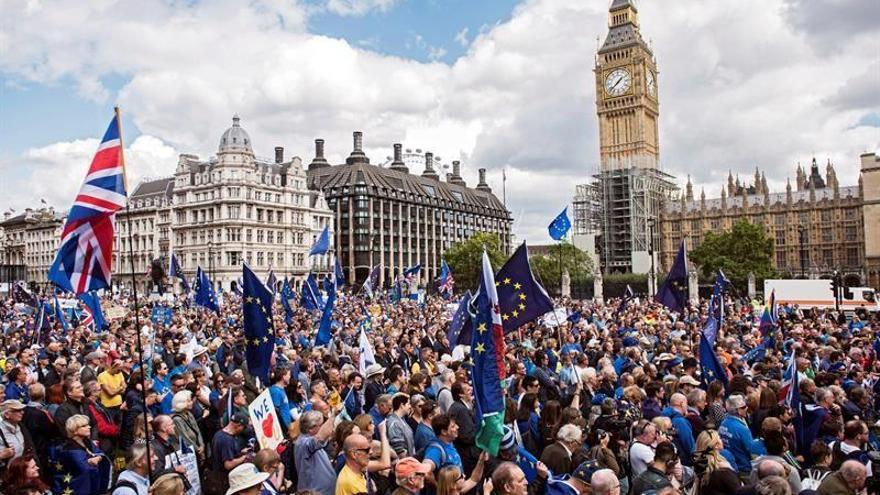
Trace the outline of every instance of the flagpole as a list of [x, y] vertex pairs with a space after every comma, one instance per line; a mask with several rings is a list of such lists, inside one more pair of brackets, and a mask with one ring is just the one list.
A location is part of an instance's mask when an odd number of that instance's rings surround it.
[[[136, 343], [141, 374], [141, 398], [145, 428], [149, 430], [149, 414], [146, 402], [146, 367], [143, 357], [143, 350], [139, 314], [136, 273], [134, 264], [132, 224], [130, 210], [130, 201], [126, 200], [126, 219], [128, 231], [129, 249], [129, 262], [131, 273], [132, 287], [132, 291], [134, 298], [134, 312], [136, 332]], [[125, 172], [124, 153], [122, 135], [120, 111], [118, 106], [114, 107], [120, 146], [120, 160], [123, 171], [123, 177], [126, 193], [128, 195], [127, 181]], [[149, 440], [146, 443], [146, 456], [148, 460], [147, 467], [147, 485], [150, 486], [152, 475], [151, 449]]]

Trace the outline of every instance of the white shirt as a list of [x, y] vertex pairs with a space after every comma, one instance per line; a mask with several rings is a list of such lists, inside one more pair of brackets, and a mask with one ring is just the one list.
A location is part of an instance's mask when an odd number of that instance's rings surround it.
[[653, 463], [655, 453], [653, 448], [641, 442], [634, 442], [630, 448], [629, 456], [633, 479], [634, 478], [646, 470], [649, 464]]

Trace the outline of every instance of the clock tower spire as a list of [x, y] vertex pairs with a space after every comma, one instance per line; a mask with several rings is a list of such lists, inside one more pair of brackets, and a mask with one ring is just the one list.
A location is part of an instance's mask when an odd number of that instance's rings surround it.
[[609, 31], [597, 54], [595, 67], [597, 112], [599, 121], [600, 172], [633, 168], [646, 169], [659, 169], [659, 134], [658, 129], [659, 107], [657, 87], [657, 69], [652, 50], [640, 35], [638, 12], [633, 0], [613, 0], [609, 10]]

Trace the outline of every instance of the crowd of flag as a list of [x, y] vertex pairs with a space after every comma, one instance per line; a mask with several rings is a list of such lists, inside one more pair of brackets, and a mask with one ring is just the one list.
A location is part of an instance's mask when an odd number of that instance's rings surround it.
[[[48, 275], [59, 292], [72, 293], [79, 303], [63, 309], [56, 292], [51, 301], [37, 297], [19, 283], [9, 289], [19, 308], [34, 315], [33, 324], [25, 331], [32, 343], [43, 343], [55, 326], [66, 332], [74, 325], [86, 325], [98, 333], [107, 327], [98, 292], [111, 289], [112, 254], [117, 212], [126, 206], [125, 172], [119, 115], [117, 110], [107, 130], [68, 215], [58, 252]], [[469, 346], [478, 422], [477, 445], [495, 455], [499, 447], [504, 409], [502, 382], [505, 377], [505, 336], [549, 313], [555, 314], [553, 301], [532, 271], [526, 244], [522, 243], [497, 273], [484, 251], [478, 287], [470, 288], [449, 305], [454, 308], [447, 335], [451, 346]], [[338, 258], [331, 273], [326, 274], [320, 287], [317, 273], [309, 273], [296, 295], [293, 282], [287, 276], [280, 282], [271, 268], [264, 283], [245, 262], [241, 277], [233, 287], [241, 301], [247, 364], [250, 372], [267, 384], [275, 347], [274, 308], [279, 300], [286, 324], [292, 323], [297, 306], [319, 320], [313, 346], [335, 346], [334, 331], [340, 325], [334, 318], [335, 305], [348, 281]], [[725, 296], [732, 285], [720, 270], [716, 277], [705, 323], [701, 330], [698, 356], [704, 388], [714, 379], [727, 383], [728, 375], [715, 352], [715, 343], [725, 317]], [[418, 264], [401, 271], [392, 280], [390, 293], [381, 292], [379, 282], [382, 265], [373, 266], [357, 292], [369, 299], [380, 297], [398, 303], [409, 298], [424, 305], [424, 291], [419, 288], [422, 266]], [[188, 280], [175, 253], [169, 251], [167, 277], [178, 282], [186, 305], [190, 303], [220, 314], [224, 298], [218, 296], [208, 274], [198, 265], [192, 280]], [[794, 410], [799, 452], [818, 434], [811, 410], [799, 402], [797, 360], [793, 350], [788, 358], [783, 401]], [[688, 311], [687, 255], [683, 243], [669, 272], [654, 299], [678, 316]], [[743, 358], [750, 362], [762, 359], [775, 345], [777, 326], [775, 299], [771, 293], [760, 320], [761, 342]], [[369, 311], [358, 325], [359, 367], [362, 372], [375, 361], [370, 341], [372, 322]], [[449, 265], [442, 259], [440, 275], [436, 281], [437, 292], [451, 302], [455, 297], [455, 279]], [[553, 240], [563, 241], [572, 226], [565, 209], [548, 225], [548, 233]], [[325, 227], [310, 250], [308, 256], [320, 256], [332, 251], [329, 227]], [[629, 286], [615, 311], [620, 316], [636, 297]], [[577, 323], [579, 315], [569, 315], [567, 320]]]

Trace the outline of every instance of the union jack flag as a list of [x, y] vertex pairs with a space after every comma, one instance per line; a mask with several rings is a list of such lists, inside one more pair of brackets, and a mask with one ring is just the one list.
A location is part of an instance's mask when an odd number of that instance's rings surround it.
[[62, 234], [61, 244], [49, 272], [49, 279], [66, 291], [73, 292], [78, 295], [89, 291], [110, 287], [113, 243], [115, 235], [115, 215], [126, 203], [125, 175], [118, 110], [109, 126], [95, 155], [79, 192], [69, 212]]

